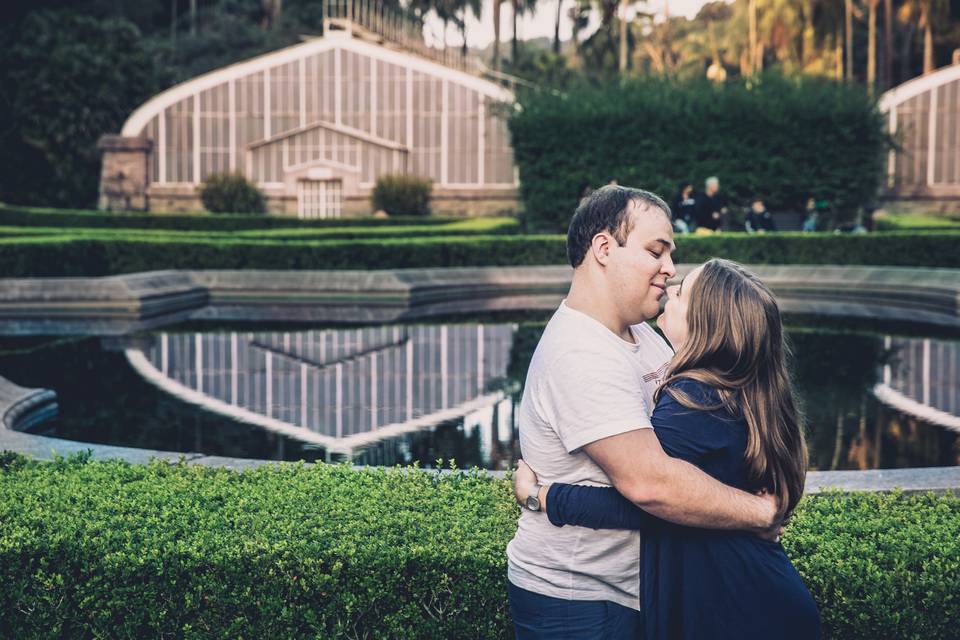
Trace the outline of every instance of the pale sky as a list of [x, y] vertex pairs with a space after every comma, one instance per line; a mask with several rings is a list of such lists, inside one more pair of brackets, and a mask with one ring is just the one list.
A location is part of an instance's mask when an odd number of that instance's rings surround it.
[[[529, 16], [522, 16], [518, 24], [518, 37], [522, 40], [540, 37], [553, 37], [558, 1], [562, 3], [562, 15], [560, 31], [561, 40], [569, 40], [572, 32], [572, 25], [566, 14], [573, 5], [575, 0], [538, 0], [536, 14]], [[662, 15], [666, 4], [672, 17], [680, 15], [692, 18], [707, 0], [648, 0], [637, 2], [627, 12], [628, 20], [638, 9]], [[483, 0], [483, 11], [479, 22], [468, 12], [467, 33], [469, 47], [484, 48], [492, 42], [494, 34], [492, 13], [493, 9], [493, 0]], [[434, 19], [428, 19], [425, 29], [428, 45], [437, 46], [442, 42], [443, 27], [441, 21]], [[501, 41], [508, 42], [512, 27], [512, 16], [509, 3], [505, 1], [501, 8]], [[462, 44], [461, 35], [451, 23], [447, 36], [448, 45]], [[599, 21], [598, 16], [593, 16], [584, 34], [589, 35], [596, 27]]]

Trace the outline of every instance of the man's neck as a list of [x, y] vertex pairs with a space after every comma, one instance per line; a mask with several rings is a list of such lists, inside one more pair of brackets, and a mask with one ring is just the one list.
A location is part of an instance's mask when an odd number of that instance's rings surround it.
[[630, 330], [629, 324], [620, 319], [610, 298], [605, 289], [590, 282], [587, 274], [575, 272], [565, 303], [567, 307], [584, 314], [599, 322], [620, 338], [629, 342], [634, 342], [634, 338]]

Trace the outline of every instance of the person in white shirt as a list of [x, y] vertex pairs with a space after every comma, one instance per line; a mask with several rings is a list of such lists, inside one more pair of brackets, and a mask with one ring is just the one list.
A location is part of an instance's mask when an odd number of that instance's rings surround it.
[[[642, 190], [608, 184], [581, 200], [568, 230], [567, 250], [574, 273], [569, 293], [547, 325], [529, 366], [519, 413], [521, 454], [543, 482], [612, 486], [638, 506], [659, 517], [679, 524], [706, 528], [751, 530], [772, 538], [778, 529], [776, 499], [752, 495], [719, 483], [689, 463], [666, 455], [652, 430], [649, 417], [654, 407], [653, 394], [664, 374], [673, 351], [646, 322], [658, 314], [668, 279], [675, 275], [673, 236], [668, 205], [657, 196]], [[517, 638], [619, 639], [639, 637], [639, 532], [616, 530], [597, 531], [581, 527], [553, 528], [546, 518], [523, 512], [515, 535], [507, 547], [509, 600]], [[539, 509], [535, 492], [527, 501], [528, 509]]]

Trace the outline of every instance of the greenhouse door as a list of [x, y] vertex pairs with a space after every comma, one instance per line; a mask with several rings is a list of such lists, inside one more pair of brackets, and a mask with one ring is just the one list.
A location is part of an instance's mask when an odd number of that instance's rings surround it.
[[298, 217], [305, 219], [341, 218], [343, 196], [342, 181], [338, 179], [329, 180], [302, 180], [298, 182]]

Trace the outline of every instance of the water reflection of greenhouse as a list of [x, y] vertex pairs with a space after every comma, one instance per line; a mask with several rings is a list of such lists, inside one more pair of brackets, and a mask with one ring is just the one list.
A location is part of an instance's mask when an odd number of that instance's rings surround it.
[[[476, 412], [490, 412], [507, 396], [502, 389], [507, 370], [515, 325], [449, 325], [401, 326], [280, 333], [158, 334], [149, 348], [128, 350], [128, 358], [147, 379], [176, 396], [210, 410], [321, 446], [332, 452], [346, 452], [393, 436], [430, 427], [446, 421], [463, 419], [472, 426]], [[482, 438], [488, 442], [495, 437], [490, 433]]]

